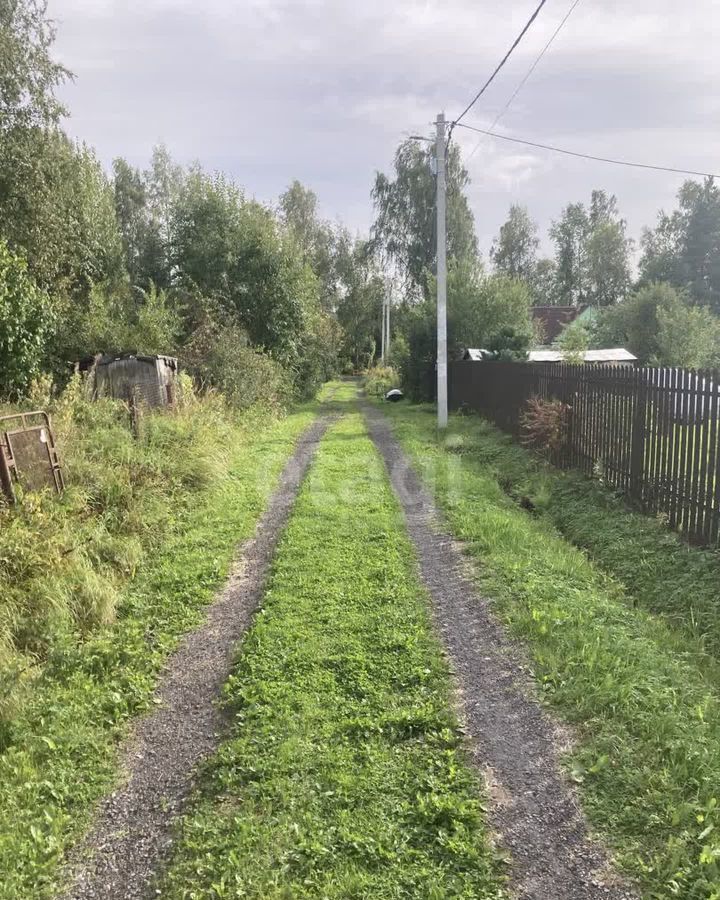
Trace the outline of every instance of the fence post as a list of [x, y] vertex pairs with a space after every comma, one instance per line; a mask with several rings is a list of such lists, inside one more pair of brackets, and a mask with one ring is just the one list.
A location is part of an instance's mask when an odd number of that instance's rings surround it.
[[0, 435], [0, 486], [8, 501], [11, 504], [15, 502], [15, 495], [12, 477], [5, 453], [4, 444], [4, 436]]

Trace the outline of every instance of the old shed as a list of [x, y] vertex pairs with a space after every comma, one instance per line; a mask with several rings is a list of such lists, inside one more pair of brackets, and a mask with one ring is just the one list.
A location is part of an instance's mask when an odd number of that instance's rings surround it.
[[125, 401], [134, 400], [141, 402], [148, 406], [157, 407], [171, 405], [175, 402], [178, 366], [177, 358], [159, 355], [142, 355], [128, 353], [115, 356], [102, 356], [94, 364], [96, 396], [107, 396]]

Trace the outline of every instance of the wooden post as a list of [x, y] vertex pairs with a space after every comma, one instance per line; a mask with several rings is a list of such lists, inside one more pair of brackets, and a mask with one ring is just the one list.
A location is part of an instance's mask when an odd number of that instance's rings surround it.
[[15, 503], [16, 498], [11, 473], [5, 453], [5, 443], [4, 436], [0, 436], [0, 487], [10, 503]]

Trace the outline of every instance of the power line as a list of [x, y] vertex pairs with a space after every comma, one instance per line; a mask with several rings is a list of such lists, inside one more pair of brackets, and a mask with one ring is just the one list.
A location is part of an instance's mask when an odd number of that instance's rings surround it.
[[[490, 127], [490, 132], [494, 129], [500, 120], [508, 110], [539, 64], [563, 28], [581, 0], [574, 0], [570, 8], [556, 29], [508, 100], [503, 108], [498, 114]], [[483, 139], [481, 139], [466, 159], [471, 159], [483, 143]]]
[[501, 140], [550, 151], [569, 156], [622, 166], [688, 175], [701, 177], [720, 178], [718, 174], [703, 172], [672, 167], [641, 163], [598, 156], [569, 150], [549, 145], [508, 136], [486, 129], [459, 123], [462, 128], [481, 134], [497, 138]]
[[512, 54], [534, 22], [547, 0], [540, 0], [540, 3], [512, 45], [486, 82], [463, 111], [451, 125], [448, 142], [452, 133], [452, 129], [460, 122], [480, 98], [493, 81], [497, 75], [504, 66]]

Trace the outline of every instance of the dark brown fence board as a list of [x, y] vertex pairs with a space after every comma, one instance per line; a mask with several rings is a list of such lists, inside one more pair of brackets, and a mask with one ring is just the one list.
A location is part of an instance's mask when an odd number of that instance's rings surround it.
[[720, 538], [720, 373], [716, 370], [693, 371], [674, 368], [637, 368], [621, 366], [484, 362], [463, 361], [450, 364], [450, 407], [455, 410], [464, 407], [474, 410], [517, 438], [522, 434], [521, 419], [530, 397], [561, 400], [569, 408], [563, 444], [552, 460], [556, 465], [602, 476], [608, 484], [628, 495], [650, 512], [667, 515], [670, 524], [698, 542], [716, 544]]
[[680, 474], [679, 461], [681, 454], [682, 433], [678, 423], [678, 403], [684, 384], [681, 370], [673, 369], [671, 415], [671, 424], [669, 449], [670, 457], [670, 470], [668, 480], [668, 485], [670, 497], [669, 508], [669, 519], [671, 527], [676, 528], [678, 523], [679, 487]]
[[673, 386], [674, 370], [666, 367], [663, 371], [663, 392], [661, 400], [662, 428], [661, 439], [662, 443], [661, 452], [661, 474], [660, 493], [658, 505], [658, 511], [668, 512], [671, 494], [670, 489], [671, 466], [672, 462], [671, 452], [672, 434], [672, 403], [673, 397], [672, 390]]
[[704, 500], [704, 520], [702, 532], [702, 539], [704, 543], [710, 543], [713, 538], [713, 499], [715, 484], [716, 461], [718, 456], [718, 433], [717, 420], [720, 413], [720, 386], [718, 382], [719, 373], [716, 369], [710, 372], [711, 386], [711, 396], [709, 404], [708, 437], [707, 481]]
[[714, 425], [715, 435], [714, 456], [712, 470], [713, 480], [709, 512], [711, 521], [709, 539], [708, 543], [715, 544], [720, 540], [720, 421], [720, 370], [714, 370], [713, 377], [715, 389], [715, 405], [716, 413]]

